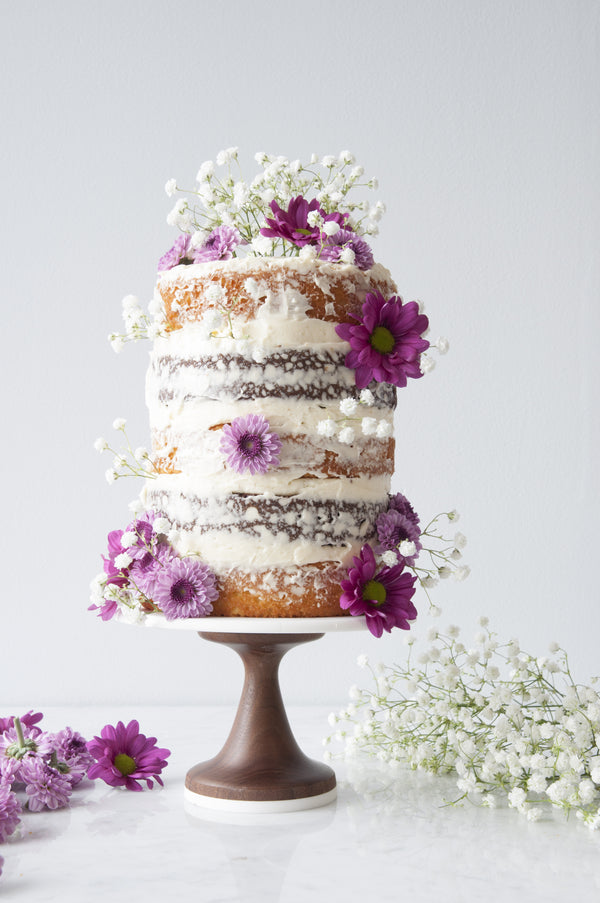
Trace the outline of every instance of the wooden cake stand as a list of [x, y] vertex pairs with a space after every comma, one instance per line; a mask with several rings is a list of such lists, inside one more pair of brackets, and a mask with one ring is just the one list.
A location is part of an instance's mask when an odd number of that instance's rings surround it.
[[192, 768], [187, 774], [185, 784], [186, 799], [200, 806], [236, 812], [261, 813], [288, 812], [326, 805], [336, 799], [336, 780], [334, 771], [325, 764], [308, 758], [300, 749], [291, 731], [281, 694], [278, 677], [279, 663], [286, 652], [298, 645], [321, 638], [326, 632], [344, 632], [365, 629], [365, 618], [209, 618], [168, 621], [161, 615], [149, 615], [145, 621], [146, 626], [197, 631], [203, 639], [230, 647], [241, 656], [245, 670], [245, 679], [235, 719], [226, 743], [215, 757]]

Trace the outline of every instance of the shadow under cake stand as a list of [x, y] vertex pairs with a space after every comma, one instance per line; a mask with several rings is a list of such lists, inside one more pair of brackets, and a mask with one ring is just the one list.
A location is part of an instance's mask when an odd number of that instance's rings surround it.
[[326, 764], [309, 758], [303, 753], [292, 734], [282, 698], [278, 679], [279, 663], [286, 652], [298, 645], [321, 638], [326, 633], [365, 630], [365, 619], [352, 617], [320, 618], [206, 618], [167, 621], [162, 615], [149, 615], [144, 622], [146, 626], [180, 630], [196, 630], [202, 639], [228, 646], [241, 656], [245, 670], [245, 679], [235, 719], [226, 743], [215, 757], [192, 768], [187, 773], [184, 792], [188, 801], [201, 806], [232, 812], [264, 813], [285, 812], [314, 808], [328, 804], [336, 798], [336, 780], [334, 771]]

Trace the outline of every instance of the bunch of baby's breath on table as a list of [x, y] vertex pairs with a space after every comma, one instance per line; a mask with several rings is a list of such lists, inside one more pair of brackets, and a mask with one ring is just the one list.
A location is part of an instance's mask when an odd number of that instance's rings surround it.
[[349, 706], [329, 718], [336, 732], [325, 740], [327, 746], [340, 741], [347, 756], [365, 752], [385, 762], [404, 763], [414, 769], [455, 774], [460, 799], [468, 798], [492, 807], [502, 798], [533, 821], [543, 813], [543, 801], [577, 815], [593, 830], [600, 828], [600, 697], [595, 688], [574, 683], [565, 650], [553, 643], [548, 657], [537, 658], [521, 650], [516, 640], [501, 644], [484, 617], [480, 622], [482, 629], [469, 649], [460, 640], [460, 629], [451, 627], [444, 633], [432, 627], [427, 639], [430, 646], [419, 652], [420, 644], [411, 638], [405, 665], [371, 665], [365, 655], [359, 658], [359, 665], [371, 674], [371, 688], [351, 687]]

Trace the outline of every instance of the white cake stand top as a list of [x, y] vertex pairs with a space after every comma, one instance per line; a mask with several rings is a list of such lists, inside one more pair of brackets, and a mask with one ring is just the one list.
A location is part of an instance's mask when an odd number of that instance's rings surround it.
[[177, 630], [192, 630], [205, 633], [230, 633], [237, 634], [252, 633], [275, 634], [309, 634], [357, 631], [367, 629], [365, 616], [357, 617], [348, 616], [323, 618], [257, 618], [213, 617], [167, 620], [163, 614], [147, 614], [142, 624], [147, 627]]

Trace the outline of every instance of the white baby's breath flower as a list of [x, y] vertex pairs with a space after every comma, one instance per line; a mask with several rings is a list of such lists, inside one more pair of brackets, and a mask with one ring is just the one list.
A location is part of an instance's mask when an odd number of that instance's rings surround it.
[[466, 537], [461, 533], [457, 532], [454, 537], [454, 545], [455, 549], [460, 550], [464, 549], [467, 543]]
[[211, 177], [214, 173], [214, 162], [209, 160], [202, 163], [198, 171], [196, 178], [197, 182], [201, 183]]
[[334, 420], [330, 418], [317, 422], [317, 433], [322, 436], [332, 438], [336, 433], [336, 424]]
[[338, 222], [332, 221], [328, 221], [323, 224], [322, 231], [328, 236], [332, 236], [336, 234], [340, 230], [340, 226]]
[[355, 438], [355, 432], [353, 428], [349, 427], [346, 427], [339, 431], [338, 439], [341, 443], [351, 445]]
[[470, 568], [466, 564], [456, 568], [453, 574], [454, 579], [460, 582], [464, 581], [469, 576], [470, 572]]
[[126, 425], [126, 420], [123, 418], [116, 418], [113, 422], [112, 426], [114, 430], [119, 431], [124, 429]]
[[382, 560], [385, 565], [389, 567], [392, 567], [398, 564], [398, 558], [396, 552], [389, 550], [382, 553]]
[[401, 555], [406, 558], [410, 558], [416, 554], [416, 546], [414, 542], [407, 540], [403, 540], [399, 546], [399, 550]]
[[229, 163], [238, 156], [238, 147], [231, 147], [221, 151], [217, 154], [216, 159], [217, 165], [221, 166], [225, 165]]
[[381, 439], [387, 438], [391, 436], [393, 432], [393, 424], [388, 421], [383, 420], [378, 423], [376, 433], [377, 437]]
[[172, 178], [166, 182], [165, 186], [165, 190], [166, 194], [170, 197], [174, 195], [177, 188], [177, 184], [176, 179]]
[[133, 560], [131, 556], [124, 552], [114, 557], [114, 562], [116, 566], [119, 570], [126, 569], [131, 564]]
[[109, 448], [107, 441], [102, 437], [100, 437], [95, 440], [94, 445], [95, 450], [99, 452], [103, 452]]
[[368, 658], [366, 654], [363, 653], [358, 656], [357, 661], [358, 668], [365, 669], [368, 667], [369, 662]]
[[360, 398], [360, 403], [368, 407], [372, 406], [375, 402], [375, 398], [372, 391], [367, 388], [361, 390], [359, 398]]
[[105, 471], [105, 477], [108, 483], [111, 484], [115, 482], [119, 475], [112, 468]]
[[122, 336], [112, 333], [114, 334], [110, 334], [108, 338], [110, 343], [113, 350], [117, 353], [121, 352], [124, 346], [124, 340]]
[[353, 416], [356, 412], [358, 405], [357, 400], [351, 397], [346, 397], [340, 400], [339, 407], [341, 412], [344, 416], [349, 417]]
[[342, 263], [350, 265], [354, 265], [355, 261], [355, 253], [349, 246], [345, 246], [342, 250], [340, 254], [339, 259]]
[[435, 360], [429, 355], [425, 353], [420, 354], [420, 369], [422, 374], [426, 374], [432, 371], [435, 367]]
[[149, 458], [149, 454], [148, 450], [144, 447], [139, 447], [135, 449], [134, 454], [135, 459], [140, 463], [145, 462]]
[[446, 354], [449, 349], [449, 340], [444, 337], [439, 337], [432, 345], [436, 348], [439, 354]]
[[157, 534], [162, 534], [167, 535], [170, 529], [171, 529], [171, 525], [168, 519], [164, 517], [156, 517], [153, 523], [153, 528]]
[[371, 436], [377, 434], [378, 422], [376, 418], [368, 417], [363, 417], [361, 420], [361, 427], [362, 433], [366, 436]]
[[[125, 531], [122, 535], [120, 540], [122, 547], [127, 548], [136, 544], [138, 540], [137, 534], [133, 531]], [[125, 567], [128, 565], [124, 565]]]

